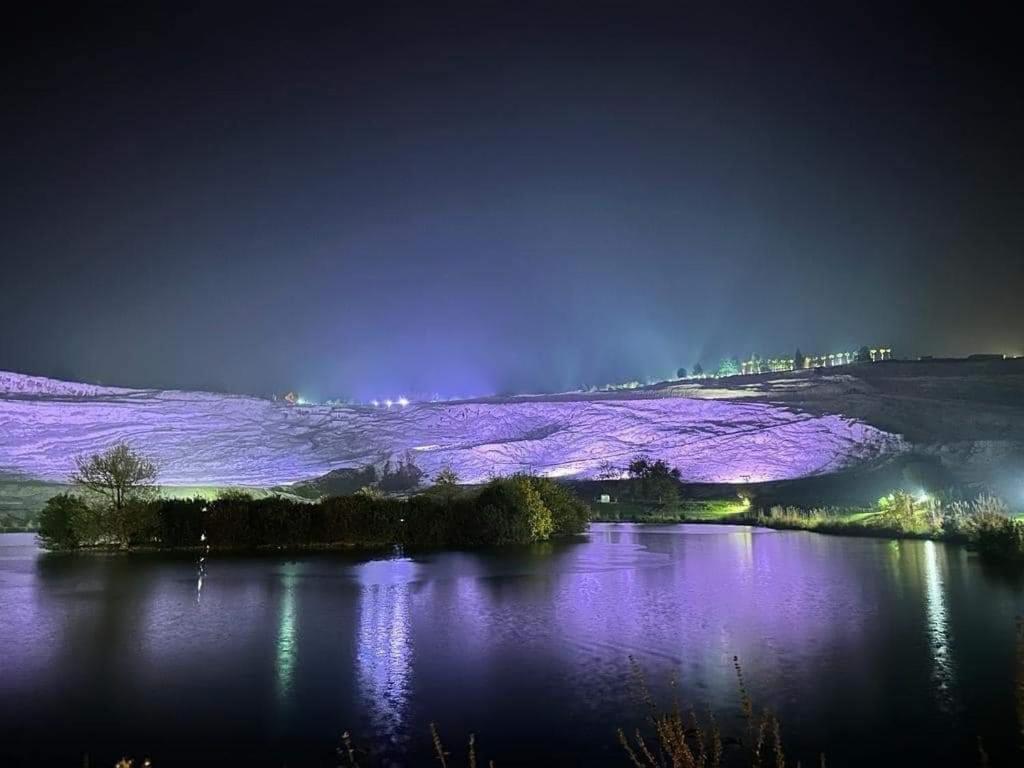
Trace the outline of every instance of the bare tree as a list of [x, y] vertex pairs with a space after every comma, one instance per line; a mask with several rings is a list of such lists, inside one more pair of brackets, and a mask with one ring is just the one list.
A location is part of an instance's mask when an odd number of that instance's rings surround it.
[[442, 497], [446, 502], [451, 503], [458, 493], [459, 478], [457, 474], [450, 466], [446, 466], [439, 472], [434, 481], [434, 484], [430, 490], [434, 493]]
[[123, 546], [127, 546], [132, 538], [144, 525], [143, 516], [138, 508], [139, 504], [152, 498], [159, 491], [155, 483], [159, 468], [151, 461], [134, 450], [124, 442], [117, 444], [100, 454], [76, 458], [76, 470], [71, 477], [71, 482], [82, 487], [104, 502], [97, 516], [98, 534], [103, 537], [112, 536]]

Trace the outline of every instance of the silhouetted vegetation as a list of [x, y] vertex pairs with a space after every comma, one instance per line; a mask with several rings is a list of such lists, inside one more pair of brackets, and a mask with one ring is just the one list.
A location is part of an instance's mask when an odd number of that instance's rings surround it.
[[[158, 472], [156, 465], [124, 443], [118, 443], [102, 453], [77, 457], [76, 470], [69, 480], [83, 490], [84, 496], [80, 501], [85, 509], [72, 517], [74, 534], [81, 540], [86, 541], [100, 537], [124, 547], [151, 528], [151, 511], [147, 502], [157, 495], [156, 479]], [[66, 503], [73, 506], [70, 498]]]
[[256, 499], [242, 492], [227, 492], [212, 502], [199, 499], [153, 499], [124, 507], [131, 520], [100, 514], [82, 497], [65, 493], [50, 500], [42, 517], [40, 541], [45, 548], [58, 550], [85, 547], [123, 546], [165, 548], [198, 547], [202, 533], [213, 548], [234, 549], [272, 548], [311, 548], [344, 545], [475, 546], [534, 542], [585, 530], [590, 510], [568, 490], [549, 479], [520, 475], [493, 480], [481, 488], [459, 494], [423, 493], [406, 498], [385, 497], [378, 491], [331, 497], [312, 504], [276, 496]]
[[631, 460], [627, 470], [632, 483], [626, 487], [627, 496], [633, 500], [652, 503], [661, 507], [678, 502], [680, 473], [678, 469], [670, 467], [665, 461], [660, 459], [653, 461], [642, 455], [638, 455]]

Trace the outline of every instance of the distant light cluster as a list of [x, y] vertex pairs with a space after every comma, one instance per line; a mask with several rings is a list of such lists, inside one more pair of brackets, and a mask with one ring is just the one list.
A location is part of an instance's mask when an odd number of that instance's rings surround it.
[[794, 358], [776, 358], [762, 359], [756, 356], [740, 364], [740, 373], [749, 374], [775, 372], [782, 372], [800, 369], [806, 369], [849, 365], [858, 362], [878, 362], [892, 359], [892, 348], [879, 347], [879, 348], [863, 348], [858, 352], [844, 352], [805, 356], [799, 361]]
[[375, 399], [371, 400], [370, 403], [374, 408], [382, 407], [390, 409], [395, 406], [403, 408], [409, 405], [410, 401], [405, 396], [401, 396], [396, 399], [398, 400], [388, 399], [381, 400]]

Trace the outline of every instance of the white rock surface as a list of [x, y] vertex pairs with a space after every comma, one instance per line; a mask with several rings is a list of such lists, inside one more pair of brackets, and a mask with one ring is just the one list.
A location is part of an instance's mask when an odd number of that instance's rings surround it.
[[314, 477], [336, 468], [361, 466], [412, 451], [418, 465], [430, 475], [450, 465], [464, 482], [476, 482], [497, 474], [526, 471], [553, 476], [595, 477], [605, 461], [622, 468], [635, 453], [663, 459], [680, 469], [684, 480], [699, 482], [752, 482], [805, 476], [833, 471], [902, 448], [901, 438], [839, 415], [813, 415], [770, 403], [725, 399], [661, 396], [646, 391], [614, 398], [579, 395], [411, 404], [404, 408], [292, 406], [259, 398], [195, 392], [110, 388], [0, 372], [0, 470], [36, 479], [63, 481], [73, 469], [74, 457], [124, 440], [158, 461], [162, 485], [275, 485]]

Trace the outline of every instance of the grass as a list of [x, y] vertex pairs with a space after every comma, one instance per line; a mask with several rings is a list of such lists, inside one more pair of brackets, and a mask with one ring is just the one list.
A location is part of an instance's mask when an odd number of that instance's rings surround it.
[[671, 504], [660, 505], [652, 502], [622, 501], [605, 504], [597, 503], [592, 505], [592, 522], [629, 522], [652, 523], [701, 522], [727, 522], [749, 511], [749, 506], [738, 500], [686, 500]]
[[901, 539], [927, 539], [966, 544], [990, 559], [1024, 562], [1024, 517], [1014, 515], [1002, 501], [994, 497], [982, 495], [973, 500], [945, 502], [931, 497], [920, 499], [902, 491], [895, 491], [879, 501], [875, 508], [847, 507], [821, 507], [808, 509], [778, 506], [758, 509], [746, 500], [685, 500], [670, 504], [661, 504], [630, 501], [593, 505], [593, 522], [676, 523], [713, 523], [756, 526], [781, 530], [799, 530], [838, 535]]

